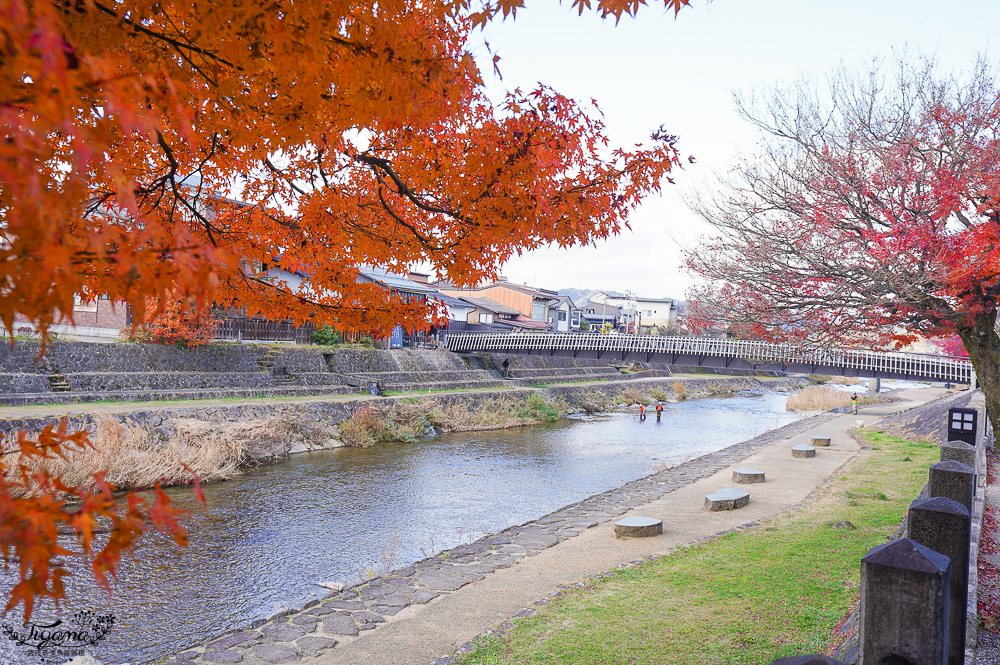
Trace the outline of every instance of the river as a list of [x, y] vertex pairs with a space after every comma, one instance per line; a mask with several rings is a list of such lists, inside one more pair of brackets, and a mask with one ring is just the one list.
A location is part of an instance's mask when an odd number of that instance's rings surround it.
[[[696, 400], [667, 405], [660, 424], [653, 413], [641, 424], [635, 414], [579, 415], [545, 425], [486, 432], [438, 434], [412, 443], [306, 453], [254, 470], [233, 480], [206, 485], [207, 510], [194, 503], [190, 487], [167, 490], [176, 504], [192, 511], [185, 520], [192, 544], [181, 552], [158, 534], [146, 536], [131, 558], [126, 555], [110, 596], [96, 587], [83, 566], [75, 565], [61, 612], [42, 605], [32, 620], [39, 623], [83, 609], [114, 616], [114, 628], [91, 652], [105, 664], [142, 663], [161, 658], [224, 632], [325, 595], [320, 581], [355, 581], [366, 571], [400, 567], [430, 554], [539, 517], [561, 507], [651, 473], [657, 464], [675, 464], [750, 438], [800, 418], [784, 410], [785, 394], [740, 394], [732, 397]], [[24, 650], [0, 635], [0, 662], [28, 662]], [[19, 624], [20, 610], [3, 618], [6, 624]]]

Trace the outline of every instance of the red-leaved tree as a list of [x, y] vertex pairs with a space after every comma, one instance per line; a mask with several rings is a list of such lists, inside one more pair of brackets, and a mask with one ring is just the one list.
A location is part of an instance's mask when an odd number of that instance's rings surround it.
[[839, 71], [825, 88], [809, 81], [740, 104], [741, 113], [761, 130], [761, 153], [738, 164], [714, 193], [701, 195], [693, 206], [719, 233], [689, 253], [689, 265], [707, 281], [691, 293], [692, 319], [731, 326], [738, 334], [815, 345], [835, 343], [878, 348], [908, 343], [918, 336], [960, 336], [982, 384], [994, 430], [1000, 417], [1000, 340], [995, 331], [1000, 278], [1000, 101], [995, 71], [984, 58], [962, 77], [939, 73], [932, 62], [915, 63], [902, 57], [887, 71], [877, 66], [868, 72]]
[[[104, 295], [129, 303], [141, 322], [149, 300], [165, 306], [174, 297], [238, 307], [248, 313], [383, 335], [400, 323], [409, 329], [425, 326], [429, 306], [358, 281], [360, 266], [377, 265], [399, 272], [424, 262], [459, 285], [494, 277], [505, 260], [532, 247], [592, 242], [625, 228], [629, 213], [664, 180], [678, 159], [673, 135], [658, 129], [643, 146], [615, 147], [608, 141], [599, 108], [578, 103], [545, 86], [510, 92], [499, 106], [490, 102], [468, 42], [475, 28], [521, 8], [522, 0], [390, 0], [386, 2], [278, 2], [268, 5], [240, 0], [77, 0], [1, 0], [0, 13], [0, 318], [9, 331], [19, 313], [43, 330], [73, 309], [74, 296]], [[10, 602], [63, 595], [59, 577], [42, 564], [58, 550], [49, 536], [61, 520], [72, 525], [86, 551], [87, 532], [79, 511], [55, 496], [80, 494], [43, 477], [26, 491], [42, 503], [0, 502], [0, 548], [21, 562], [21, 582]], [[108, 555], [95, 562], [101, 571], [111, 570], [117, 553], [131, 545], [145, 516], [178, 534], [170, 520], [129, 513]], [[596, 12], [615, 18], [634, 13], [645, 0], [599, 0]], [[9, 468], [0, 478], [0, 497], [21, 491]], [[27, 538], [44, 508], [45, 540]], [[663, 0], [675, 13], [690, 0]], [[590, 0], [573, 0], [580, 13], [591, 8]], [[20, 447], [45, 444], [22, 437]]]
[[146, 320], [121, 331], [129, 341], [144, 342], [176, 346], [180, 348], [191, 348], [211, 343], [219, 323], [208, 306], [193, 299], [175, 298], [158, 310], [156, 303], [149, 303], [144, 313]]

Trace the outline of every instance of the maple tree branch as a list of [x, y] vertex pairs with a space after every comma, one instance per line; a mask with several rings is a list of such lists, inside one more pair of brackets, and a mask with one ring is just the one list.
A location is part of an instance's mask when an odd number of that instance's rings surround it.
[[165, 42], [173, 47], [183, 58], [183, 50], [187, 50], [201, 55], [230, 67], [236, 68], [234, 64], [216, 54], [189, 43], [183, 42], [158, 32], [151, 30], [145, 26], [128, 18], [120, 16], [115, 10], [106, 6], [99, 2], [94, 2], [93, 5], [100, 11], [127, 25], [135, 31]]

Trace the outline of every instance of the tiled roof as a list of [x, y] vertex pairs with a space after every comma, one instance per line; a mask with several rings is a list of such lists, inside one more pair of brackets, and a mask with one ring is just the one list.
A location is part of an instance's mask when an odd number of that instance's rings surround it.
[[433, 293], [428, 297], [439, 301], [450, 307], [461, 308], [470, 308], [471, 304], [458, 298], [441, 293]]
[[399, 275], [389, 273], [383, 269], [368, 267], [364, 267], [359, 270], [359, 274], [375, 282], [382, 284], [388, 288], [411, 293], [433, 293], [437, 290], [432, 286], [413, 281]]
[[505, 314], [515, 316], [520, 315], [519, 311], [501, 304], [488, 298], [476, 298], [463, 296], [460, 299], [484, 310], [499, 314]]

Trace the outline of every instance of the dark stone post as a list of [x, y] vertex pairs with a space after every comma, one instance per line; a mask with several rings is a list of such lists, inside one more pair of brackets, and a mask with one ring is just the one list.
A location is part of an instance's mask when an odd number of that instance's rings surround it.
[[975, 491], [975, 473], [973, 467], [954, 461], [945, 461], [932, 464], [929, 471], [929, 493], [931, 497], [944, 497], [952, 499], [962, 504], [971, 512], [973, 508], [973, 499]]
[[951, 563], [949, 625], [949, 665], [963, 665], [965, 658], [965, 642], [967, 615], [969, 558], [970, 554], [971, 518], [970, 512], [958, 502], [944, 497], [917, 499], [911, 504], [908, 517], [908, 536], [915, 542], [948, 557]]
[[950, 592], [950, 563], [947, 557], [906, 538], [873, 547], [863, 558], [861, 566], [860, 643], [859, 665], [883, 665], [890, 662], [909, 663], [913, 665], [946, 665], [948, 654], [949, 600]]
[[976, 467], [977, 453], [975, 446], [962, 441], [954, 440], [941, 444], [940, 461], [955, 461], [967, 465], [977, 471]]

